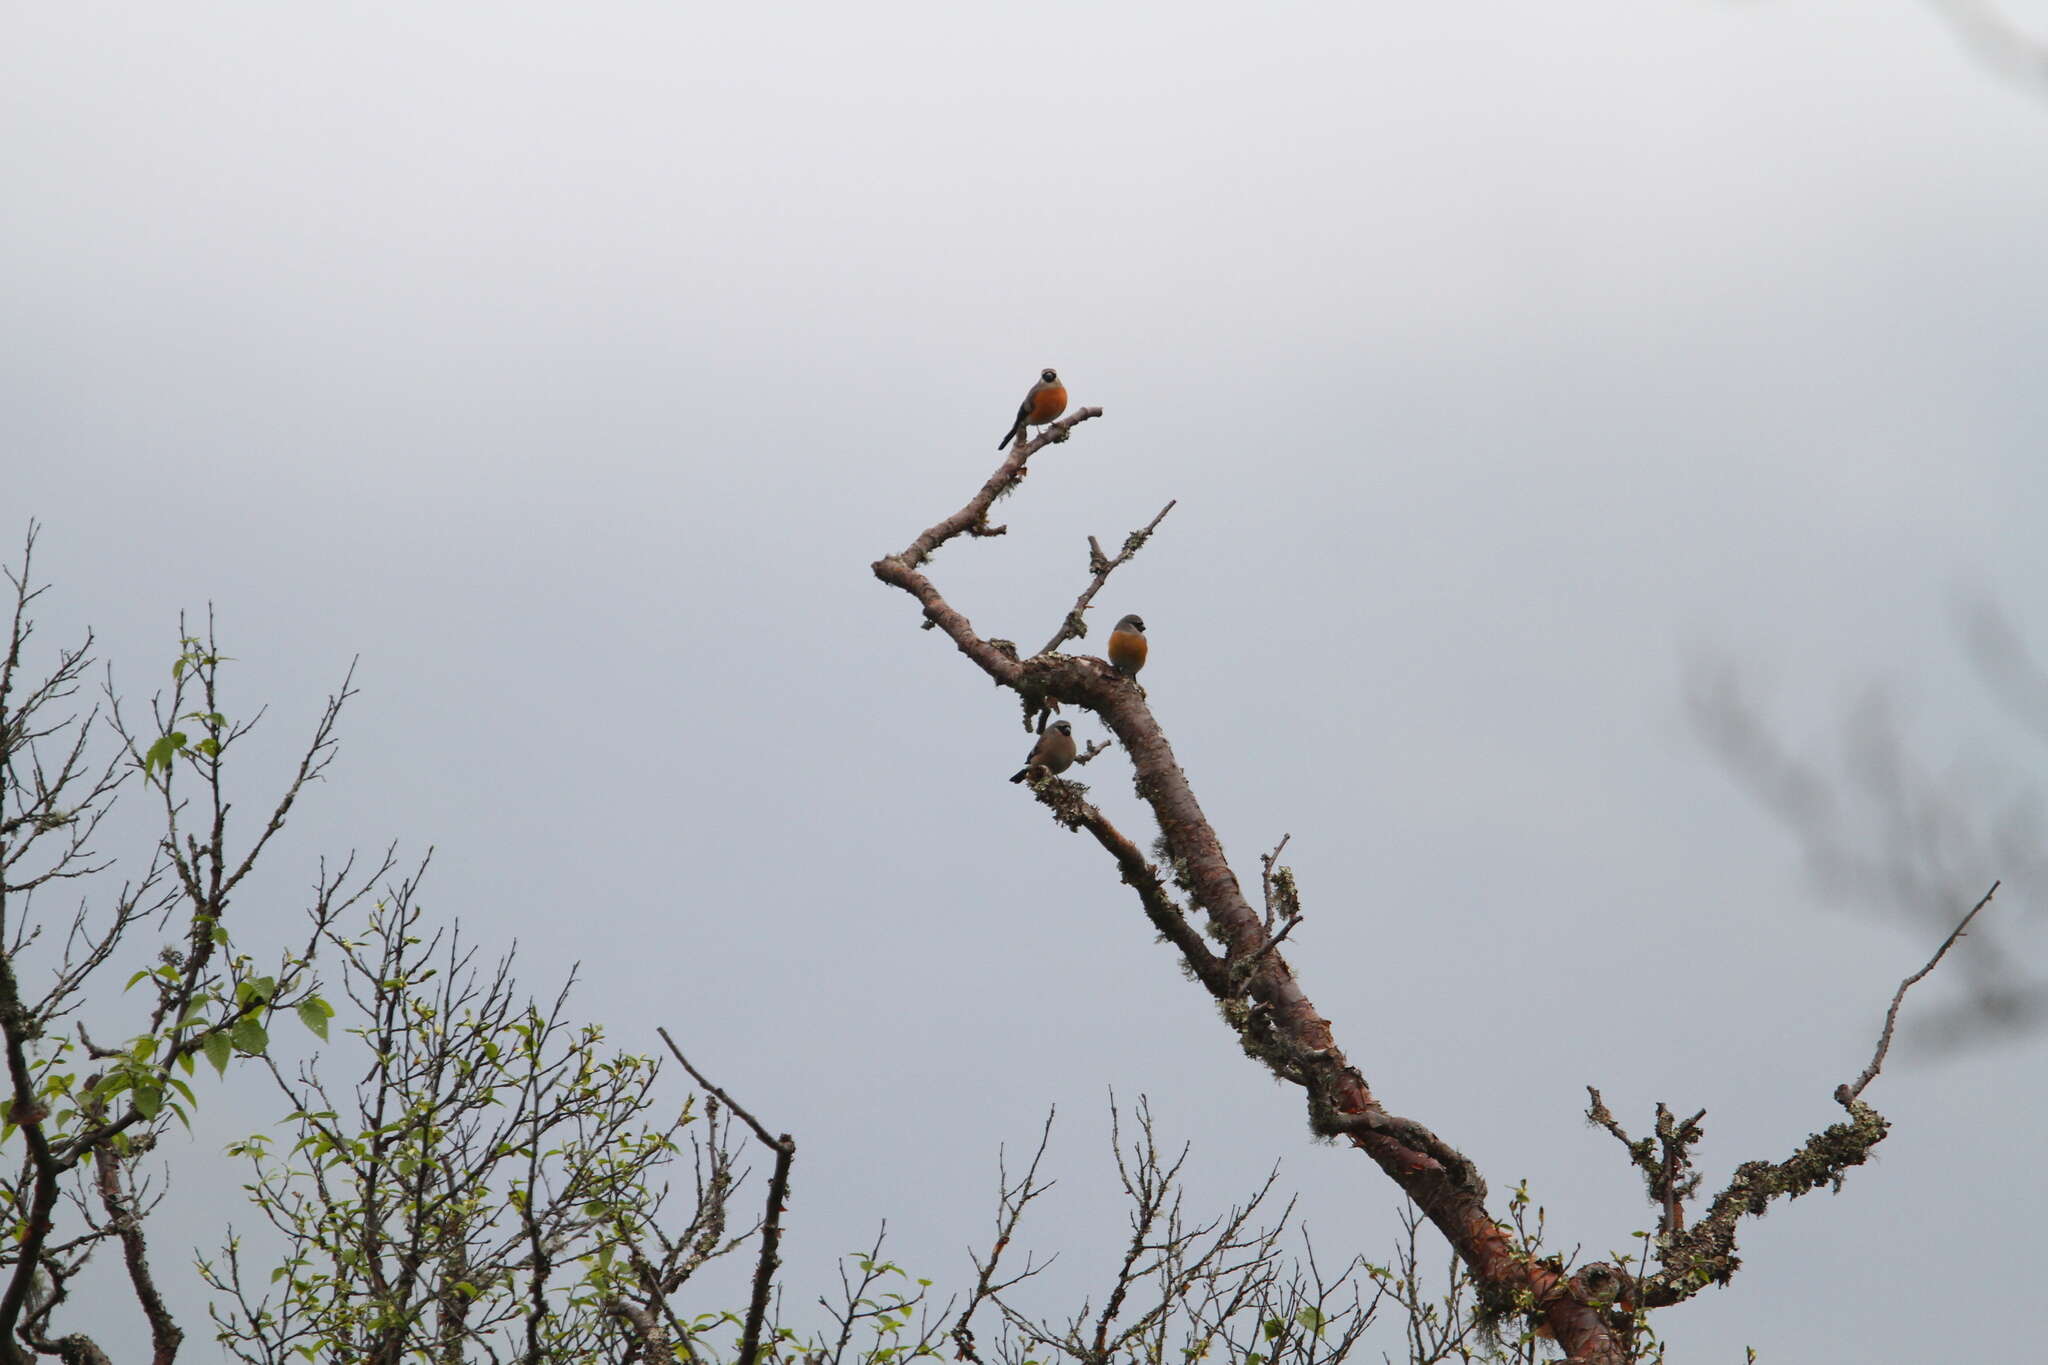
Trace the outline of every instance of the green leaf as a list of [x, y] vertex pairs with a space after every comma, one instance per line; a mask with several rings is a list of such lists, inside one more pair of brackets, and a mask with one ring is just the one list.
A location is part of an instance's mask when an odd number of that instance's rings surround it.
[[221, 746], [218, 740], [212, 737], [207, 737], [200, 740], [194, 747], [196, 751], [209, 757], [218, 756]]
[[133, 1093], [133, 1103], [145, 1120], [153, 1119], [162, 1107], [163, 1097], [161, 1089], [154, 1086], [137, 1086]]
[[160, 767], [168, 771], [176, 753], [184, 749], [188, 741], [185, 733], [181, 731], [171, 731], [152, 744], [145, 754], [145, 773], [153, 772]]
[[1296, 1315], [1296, 1321], [1306, 1330], [1318, 1336], [1322, 1335], [1326, 1322], [1325, 1316], [1312, 1305], [1299, 1310]]
[[1264, 1335], [1268, 1341], [1274, 1341], [1279, 1339], [1285, 1330], [1285, 1323], [1280, 1318], [1268, 1318], [1263, 1324]]
[[329, 1038], [327, 1021], [333, 1014], [333, 1008], [320, 997], [309, 997], [298, 1004], [296, 1011], [302, 1024], [324, 1042]]
[[251, 1055], [262, 1055], [267, 1047], [267, 1034], [261, 1023], [252, 1015], [247, 1015], [236, 1021], [231, 1030], [231, 1040], [236, 1048]]

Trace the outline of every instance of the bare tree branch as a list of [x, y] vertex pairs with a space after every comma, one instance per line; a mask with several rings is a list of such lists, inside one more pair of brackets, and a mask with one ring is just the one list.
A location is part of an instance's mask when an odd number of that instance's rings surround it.
[[981, 1365], [970, 1323], [978, 1308], [1008, 1289], [1043, 1272], [1055, 1258], [1036, 1264], [1027, 1253], [1025, 1268], [1006, 1279], [997, 1277], [1001, 1259], [1012, 1243], [1027, 1206], [1052, 1188], [1054, 1181], [1038, 1182], [1038, 1172], [1047, 1150], [1056, 1110], [1049, 1110], [1032, 1157], [1021, 1180], [1013, 1185], [1009, 1181], [1004, 1154], [999, 1150], [998, 1211], [996, 1221], [996, 1236], [985, 1261], [969, 1253], [977, 1272], [976, 1284], [950, 1332], [960, 1358]]
[[2000, 882], [1994, 882], [1981, 899], [1969, 910], [1924, 966], [1903, 981], [1891, 1001], [1872, 1060], [1855, 1082], [1838, 1088], [1835, 1098], [1846, 1106], [1861, 1095], [1865, 1088], [1877, 1077], [1890, 1047], [1899, 1012], [1906, 994], [1911, 987], [1930, 974], [1948, 952], [1964, 935], [1972, 921], [1992, 900], [1999, 888]]
[[1660, 1233], [1667, 1234], [1684, 1228], [1684, 1201], [1698, 1189], [1699, 1176], [1691, 1173], [1690, 1148], [1701, 1140], [1704, 1108], [1682, 1122], [1661, 1102], [1656, 1105], [1656, 1139], [1631, 1140], [1606, 1106], [1597, 1088], [1587, 1086], [1590, 1099], [1587, 1118], [1607, 1130], [1622, 1144], [1646, 1179], [1650, 1202], [1661, 1210]]
[[[775, 1153], [775, 1164], [768, 1186], [765, 1212], [761, 1228], [762, 1238], [737, 1365], [756, 1365], [770, 1295], [779, 1266], [780, 1219], [788, 1198], [790, 1171], [796, 1148], [795, 1138], [786, 1133], [771, 1137], [766, 1128], [722, 1089], [713, 1084], [687, 1060], [665, 1028], [657, 1028], [657, 1032], [676, 1059], [707, 1093], [714, 1095], [749, 1126], [761, 1142]], [[1043, 433], [1036, 443], [1019, 449], [1025, 454], [1046, 439]]]
[[[1003, 1280], [995, 1277], [1001, 1254], [1014, 1238], [1023, 1209], [1045, 1188], [1035, 1174], [1044, 1150], [1044, 1133], [1030, 1173], [1015, 1186], [1003, 1172], [996, 1244], [977, 1264], [982, 1278], [969, 1309], [992, 1301], [1003, 1316], [1004, 1332], [994, 1354], [1005, 1365], [1057, 1355], [1079, 1365], [1214, 1359], [1288, 1365], [1341, 1365], [1373, 1317], [1384, 1291], [1365, 1304], [1358, 1281], [1373, 1270], [1355, 1257], [1333, 1276], [1325, 1274], [1304, 1229], [1305, 1260], [1284, 1264], [1281, 1246], [1296, 1206], [1290, 1200], [1271, 1223], [1264, 1221], [1278, 1178], [1272, 1171], [1242, 1201], [1203, 1221], [1187, 1215], [1182, 1174], [1190, 1149], [1161, 1150], [1147, 1098], [1138, 1100], [1134, 1135], [1111, 1096], [1111, 1145], [1126, 1200], [1130, 1234], [1102, 1293], [1055, 1320], [1025, 1309], [1009, 1292], [1044, 1268], [1027, 1260], [1024, 1270]], [[955, 1332], [962, 1359], [981, 1360], [972, 1335]]]
[[[1270, 950], [1272, 935], [1249, 902], [1142, 691], [1098, 658], [1047, 653], [1025, 660], [985, 639], [920, 570], [934, 549], [981, 521], [994, 497], [1012, 487], [1023, 460], [1013, 453], [965, 507], [917, 536], [906, 550], [872, 565], [877, 578], [910, 594], [920, 604], [927, 625], [943, 631], [957, 648], [997, 683], [1014, 689], [1030, 711], [1060, 702], [1093, 710], [1132, 758], [1138, 792], [1154, 812], [1173, 873], [1225, 949], [1222, 971], [1197, 936], [1168, 937], [1181, 947], [1191, 972], [1218, 999], [1244, 1050], [1280, 1078], [1307, 1089], [1312, 1128], [1348, 1138], [1413, 1198], [1464, 1259], [1482, 1293], [1510, 1303], [1520, 1294], [1539, 1304], [1575, 1361], [1619, 1362], [1622, 1350], [1606, 1323], [1586, 1304], [1556, 1293], [1562, 1278], [1554, 1269], [1523, 1258], [1484, 1206], [1484, 1186], [1470, 1162], [1420, 1124], [1387, 1114], [1337, 1045], [1329, 1022], [1308, 999], [1284, 954]], [[1072, 799], [1054, 809], [1070, 827], [1088, 828], [1117, 860], [1155, 924], [1159, 922], [1156, 887], [1130, 865], [1129, 840], [1105, 838], [1100, 813]], [[1052, 805], [1056, 785], [1041, 783], [1038, 798]]]
[[1130, 559], [1149, 539], [1154, 530], [1178, 502], [1173, 499], [1145, 526], [1129, 534], [1119, 552], [1113, 559], [1105, 557], [1095, 536], [1089, 536], [1089, 568], [1094, 578], [1080, 595], [1053, 638], [1037, 652], [1044, 654], [1051, 653], [1068, 639], [1085, 637], [1087, 633], [1084, 613], [1092, 604], [1092, 599], [1115, 570]]

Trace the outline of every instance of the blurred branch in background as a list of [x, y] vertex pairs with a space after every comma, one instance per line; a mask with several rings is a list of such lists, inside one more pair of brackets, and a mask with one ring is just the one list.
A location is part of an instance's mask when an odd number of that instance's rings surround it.
[[1958, 599], [1957, 613], [1967, 652], [1987, 687], [2013, 718], [2025, 726], [2040, 740], [2048, 744], [2048, 673], [2027, 646], [2019, 630], [1995, 600], [1984, 594], [1967, 594]]
[[1930, 0], [1931, 7], [1948, 21], [1974, 55], [2001, 74], [2048, 95], [2048, 44], [2036, 38], [2006, 16], [2002, 8], [1983, 0]]
[[[1735, 663], [1705, 655], [1691, 660], [1683, 688], [1693, 728], [1742, 787], [1788, 827], [1800, 844], [1809, 879], [1821, 895], [1858, 913], [1872, 914], [1918, 933], [1947, 932], [1978, 889], [2002, 878], [2012, 910], [1972, 931], [1975, 942], [1956, 954], [1956, 996], [1933, 1006], [1912, 1029], [1916, 1042], [1945, 1050], [2036, 1031], [2048, 1022], [2048, 979], [2019, 952], [2015, 937], [2038, 907], [2039, 888], [2048, 883], [2048, 817], [2039, 788], [2010, 754], [2016, 744], [2002, 736], [1996, 760], [1956, 758], [1944, 763], [1923, 758], [1926, 742], [1912, 736], [1892, 690], [1872, 685], [1840, 717], [1837, 734], [1817, 753], [1804, 752], [1768, 714]], [[1959, 614], [1969, 653], [1986, 688], [2039, 740], [2048, 741], [2048, 682], [2002, 614], [1984, 599], [1970, 599]]]

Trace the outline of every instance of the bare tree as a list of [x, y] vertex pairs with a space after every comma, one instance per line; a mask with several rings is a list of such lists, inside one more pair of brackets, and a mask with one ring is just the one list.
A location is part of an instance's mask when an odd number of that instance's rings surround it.
[[983, 636], [926, 572], [936, 552], [957, 539], [1000, 537], [1007, 528], [988, 521], [994, 502], [1016, 490], [1033, 457], [1103, 413], [1083, 407], [1010, 452], [965, 504], [871, 566], [876, 578], [912, 596], [927, 628], [942, 631], [968, 661], [1018, 699], [1026, 727], [1042, 730], [1055, 709], [1074, 706], [1094, 714], [1129, 756], [1137, 791], [1159, 826], [1151, 857], [1105, 817], [1079, 782], [1047, 775], [1029, 789], [1063, 827], [1087, 834], [1105, 851], [1151, 923], [1178, 951], [1190, 977], [1217, 1001], [1239, 1047], [1274, 1076], [1302, 1090], [1314, 1132], [1350, 1142], [1381, 1169], [1450, 1243], [1472, 1283], [1479, 1320], [1496, 1325], [1514, 1317], [1533, 1318], [1577, 1361], [1611, 1363], [1644, 1357], [1646, 1313], [1681, 1303], [1709, 1284], [1726, 1282], [1737, 1269], [1736, 1230], [1742, 1217], [1761, 1215], [1773, 1201], [1839, 1183], [1885, 1136], [1889, 1123], [1860, 1098], [1883, 1058], [1883, 1047], [1863, 1078], [1834, 1092], [1845, 1118], [1802, 1142], [1783, 1160], [1745, 1162], [1697, 1221], [1687, 1222], [1683, 1205], [1697, 1193], [1688, 1158], [1700, 1128], [1660, 1118], [1658, 1147], [1633, 1143], [1594, 1098], [1591, 1114], [1622, 1138], [1636, 1163], [1656, 1169], [1649, 1192], [1665, 1217], [1636, 1271], [1610, 1261], [1573, 1266], [1563, 1256], [1540, 1253], [1489, 1209], [1487, 1184], [1470, 1161], [1421, 1122], [1389, 1112], [1338, 1044], [1331, 1024], [1309, 998], [1280, 947], [1302, 916], [1299, 896], [1276, 851], [1263, 862], [1260, 906], [1249, 900], [1140, 686], [1099, 657], [1058, 652], [1061, 645], [1086, 633], [1081, 607], [1160, 522], [1135, 533], [1114, 562], [1090, 542], [1088, 587], [1046, 647], [1027, 658], [1008, 640]]
[[1218, 1359], [1256, 1365], [1341, 1365], [1371, 1325], [1388, 1290], [1380, 1286], [1367, 1298], [1361, 1286], [1375, 1276], [1361, 1257], [1328, 1271], [1304, 1233], [1298, 1258], [1283, 1249], [1294, 1220], [1292, 1200], [1267, 1219], [1277, 1182], [1277, 1168], [1239, 1205], [1197, 1222], [1185, 1210], [1181, 1176], [1190, 1148], [1168, 1155], [1159, 1145], [1148, 1100], [1139, 1099], [1136, 1135], [1124, 1146], [1121, 1112], [1112, 1099], [1112, 1150], [1128, 1206], [1130, 1235], [1102, 1293], [1051, 1319], [1022, 1304], [1019, 1290], [1051, 1264], [1026, 1256], [1022, 1267], [1007, 1268], [1025, 1212], [1051, 1185], [1039, 1175], [1053, 1123], [1050, 1114], [1029, 1165], [1016, 1183], [1000, 1169], [995, 1241], [975, 1262], [978, 1281], [949, 1332], [959, 1358], [982, 1365], [972, 1322], [984, 1305], [993, 1306], [1002, 1325], [992, 1353], [1001, 1365], [1058, 1357], [1083, 1365], [1110, 1365], [1114, 1362]]

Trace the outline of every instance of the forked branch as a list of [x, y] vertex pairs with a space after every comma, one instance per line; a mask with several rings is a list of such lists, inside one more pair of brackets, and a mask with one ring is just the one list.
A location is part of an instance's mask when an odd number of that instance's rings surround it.
[[[1991, 896], [1973, 908], [1928, 966], [1900, 986], [1870, 1069], [1836, 1093], [1849, 1118], [1813, 1136], [1785, 1161], [1745, 1163], [1695, 1226], [1685, 1226], [1684, 1202], [1698, 1187], [1689, 1152], [1700, 1139], [1704, 1111], [1682, 1121], [1660, 1104], [1654, 1140], [1631, 1141], [1593, 1091], [1590, 1115], [1624, 1143], [1662, 1214], [1655, 1244], [1662, 1268], [1641, 1282], [1601, 1262], [1568, 1275], [1562, 1262], [1528, 1254], [1486, 1208], [1487, 1186], [1472, 1162], [1421, 1123], [1388, 1113], [1337, 1044], [1330, 1024], [1307, 997], [1279, 946], [1303, 917], [1292, 873], [1276, 863], [1286, 841], [1261, 860], [1261, 906], [1251, 905], [1141, 689], [1098, 658], [1058, 653], [1059, 646], [1083, 633], [1082, 613], [1107, 576], [1148, 538], [1172, 502], [1112, 560], [1091, 541], [1090, 582], [1045, 650], [1023, 659], [1008, 641], [984, 637], [921, 571], [935, 550], [959, 534], [995, 534], [985, 521], [990, 504], [1015, 486], [1031, 453], [1100, 410], [1082, 409], [1032, 445], [1016, 449], [965, 506], [871, 567], [879, 579], [908, 593], [921, 605], [925, 628], [936, 628], [991, 679], [1017, 693], [1028, 717], [1065, 704], [1094, 712], [1131, 758], [1136, 791], [1158, 821], [1157, 867], [1088, 800], [1086, 786], [1057, 778], [1032, 785], [1033, 794], [1068, 829], [1087, 832], [1110, 854], [1150, 920], [1217, 1002], [1245, 1052], [1281, 1079], [1304, 1088], [1313, 1130], [1349, 1141], [1372, 1158], [1446, 1237], [1471, 1276], [1484, 1313], [1534, 1311], [1575, 1362], [1619, 1363], [1627, 1357], [1641, 1310], [1680, 1302], [1735, 1271], [1734, 1229], [1741, 1216], [1760, 1214], [1771, 1201], [1839, 1182], [1886, 1135], [1886, 1121], [1857, 1098], [1882, 1063], [1905, 990], [1932, 969]], [[1190, 922], [1197, 912], [1207, 918], [1205, 932]]]
[[1685, 1227], [1684, 1204], [1698, 1189], [1699, 1177], [1692, 1169], [1690, 1148], [1699, 1141], [1704, 1110], [1680, 1122], [1662, 1102], [1656, 1106], [1656, 1139], [1631, 1140], [1591, 1086], [1588, 1118], [1615, 1135], [1645, 1178], [1650, 1200], [1660, 1209], [1661, 1219], [1655, 1246], [1661, 1269], [1642, 1281], [1640, 1302], [1644, 1308], [1659, 1308], [1683, 1301], [1708, 1283], [1726, 1283], [1739, 1267], [1735, 1232], [1741, 1217], [1760, 1215], [1776, 1198], [1795, 1198], [1824, 1186], [1838, 1190], [1849, 1168], [1863, 1164], [1888, 1131], [1888, 1122], [1859, 1097], [1877, 1076], [1889, 1049], [1906, 992], [1933, 971], [1996, 894], [1996, 882], [1964, 916], [1926, 964], [1902, 982], [1890, 1003], [1872, 1061], [1854, 1083], [1838, 1086], [1833, 1097], [1848, 1113], [1847, 1119], [1810, 1136], [1792, 1155], [1779, 1162], [1753, 1161], [1742, 1164], [1694, 1226]]
[[1058, 631], [1038, 652], [1042, 654], [1052, 653], [1068, 639], [1085, 637], [1087, 633], [1084, 613], [1092, 604], [1093, 599], [1112, 573], [1141, 549], [1161, 522], [1178, 502], [1171, 499], [1147, 525], [1129, 534], [1115, 558], [1105, 557], [1095, 536], [1088, 537], [1091, 581], [1079, 596]]
[[[1558, 1291], [1563, 1279], [1557, 1270], [1524, 1257], [1484, 1205], [1484, 1185], [1469, 1162], [1421, 1124], [1387, 1114], [1335, 1041], [1331, 1026], [1306, 996], [1261, 912], [1250, 903], [1141, 689], [1098, 658], [1045, 652], [1028, 659], [976, 630], [921, 570], [945, 542], [984, 524], [989, 505], [1013, 487], [1040, 441], [1012, 452], [968, 503], [871, 567], [879, 579], [908, 593], [920, 604], [927, 627], [939, 629], [992, 680], [1015, 691], [1029, 711], [1063, 703], [1095, 712], [1132, 760], [1136, 789], [1158, 821], [1168, 874], [1162, 874], [1068, 781], [1037, 783], [1036, 794], [1068, 828], [1088, 831], [1113, 857], [1153, 923], [1178, 948], [1193, 974], [1219, 1003], [1245, 1051], [1282, 1079], [1305, 1088], [1316, 1131], [1349, 1139], [1403, 1188], [1458, 1251], [1483, 1294], [1503, 1302], [1539, 1302], [1557, 1335], [1578, 1360], [1619, 1362], [1623, 1353], [1613, 1333], [1590, 1306]], [[1184, 918], [1193, 911], [1206, 915], [1208, 936], [1223, 945], [1220, 957]], [[1166, 888], [1169, 881], [1187, 896], [1186, 912]], [[1086, 408], [1067, 420], [1070, 425], [1100, 414]]]

